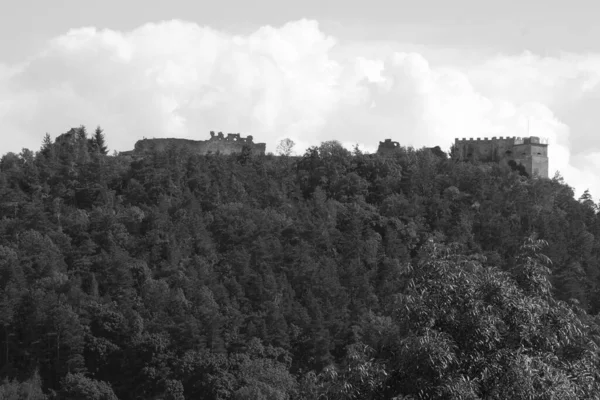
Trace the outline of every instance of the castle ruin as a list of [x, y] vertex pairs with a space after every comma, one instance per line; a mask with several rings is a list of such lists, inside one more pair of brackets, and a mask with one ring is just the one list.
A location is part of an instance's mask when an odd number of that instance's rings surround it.
[[542, 140], [538, 137], [532, 136], [523, 138], [519, 137], [500, 137], [469, 139], [464, 138], [455, 140], [452, 157], [459, 160], [506, 163], [512, 160], [517, 164], [523, 165], [527, 173], [531, 176], [548, 177], [548, 145], [547, 140]]
[[[451, 155], [454, 159], [466, 161], [473, 161], [507, 163], [513, 161], [518, 165], [522, 165], [529, 176], [548, 177], [548, 145], [547, 140], [543, 140], [538, 137], [532, 136], [530, 137], [505, 137], [479, 138], [475, 139], [471, 138], [455, 139], [455, 143]], [[387, 139], [382, 142], [380, 141], [377, 153], [385, 156], [394, 154], [400, 146], [398, 142]], [[436, 155], [442, 155], [443, 153], [438, 146], [429, 149]]]
[[379, 146], [377, 152], [378, 154], [386, 156], [392, 154], [400, 147], [399, 142], [393, 141], [390, 139], [385, 139], [385, 141], [383, 142], [379, 141]]
[[[385, 139], [384, 142], [379, 141], [379, 146], [377, 152], [377, 154], [385, 156], [389, 156], [393, 154], [400, 148], [399, 142], [393, 141], [390, 139]], [[425, 149], [430, 151], [436, 156], [445, 160], [448, 156], [445, 152], [443, 152], [439, 146], [433, 147], [424, 147]]]
[[221, 131], [216, 135], [214, 131], [210, 131], [210, 140], [195, 140], [171, 138], [146, 139], [138, 140], [133, 148], [135, 150], [121, 153], [127, 155], [141, 155], [150, 153], [156, 151], [165, 151], [169, 146], [173, 146], [177, 148], [185, 148], [189, 150], [193, 153], [204, 155], [211, 153], [219, 153], [224, 155], [241, 153], [244, 146], [248, 146], [254, 155], [265, 155], [266, 143], [254, 143], [251, 134], [245, 138], [241, 137], [239, 133], [228, 133], [226, 137]]

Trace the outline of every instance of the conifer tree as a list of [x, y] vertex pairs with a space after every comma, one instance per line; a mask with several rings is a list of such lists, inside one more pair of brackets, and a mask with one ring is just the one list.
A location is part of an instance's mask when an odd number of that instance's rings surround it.
[[105, 138], [103, 132], [103, 131], [100, 126], [98, 126], [95, 131], [93, 136], [91, 139], [92, 148], [105, 156], [108, 152], [108, 148], [105, 144]]
[[42, 154], [46, 155], [52, 146], [52, 141], [51, 137], [47, 132], [43, 138], [41, 150]]

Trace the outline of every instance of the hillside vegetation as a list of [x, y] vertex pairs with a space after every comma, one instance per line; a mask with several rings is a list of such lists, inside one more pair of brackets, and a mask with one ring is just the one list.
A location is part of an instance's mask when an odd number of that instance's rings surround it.
[[335, 142], [325, 142], [299, 157], [243, 154], [199, 156], [172, 149], [138, 158], [108, 154], [101, 129], [89, 135], [82, 126], [52, 141], [47, 135], [39, 152], [7, 153], [0, 164], [0, 399], [158, 399], [171, 400], [194, 399], [596, 399], [599, 393], [600, 217], [588, 192], [578, 200], [558, 175], [553, 179], [528, 178], [507, 166], [457, 162], [430, 151], [401, 148], [391, 158], [347, 150]]

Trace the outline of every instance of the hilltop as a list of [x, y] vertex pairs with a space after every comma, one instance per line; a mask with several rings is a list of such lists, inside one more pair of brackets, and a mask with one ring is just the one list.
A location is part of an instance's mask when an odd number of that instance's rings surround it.
[[147, 151], [143, 157], [109, 154], [101, 129], [90, 135], [81, 127], [52, 141], [46, 136], [39, 151], [4, 154], [0, 161], [0, 346], [0, 398], [59, 399], [298, 399], [483, 398], [594, 398], [599, 391], [600, 225], [598, 209], [588, 192], [578, 200], [560, 176], [541, 180], [499, 163], [461, 162], [430, 150], [401, 147], [386, 155], [350, 152], [333, 140], [309, 149], [300, 157], [264, 155], [245, 151], [233, 154], [198, 154], [179, 146]]

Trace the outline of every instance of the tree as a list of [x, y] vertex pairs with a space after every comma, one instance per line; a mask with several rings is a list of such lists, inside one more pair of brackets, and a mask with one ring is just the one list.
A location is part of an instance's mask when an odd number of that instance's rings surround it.
[[47, 132], [44, 137], [42, 142], [41, 153], [45, 156], [49, 156], [49, 155], [52, 150], [53, 143], [51, 137]]
[[351, 152], [344, 148], [344, 147], [340, 141], [336, 140], [323, 141], [318, 148], [319, 150], [319, 154], [323, 157], [331, 157], [335, 156], [340, 157], [345, 157], [350, 156]]
[[549, 295], [546, 282], [538, 275], [539, 263], [546, 258], [539, 252], [543, 242], [528, 238], [522, 248], [518, 262], [525, 271], [517, 282], [507, 273], [487, 264], [481, 255], [465, 256], [458, 246], [445, 246], [430, 240], [425, 248], [426, 254], [418, 266], [407, 273], [409, 280], [407, 290], [397, 296], [394, 312], [387, 324], [366, 324], [367, 337], [380, 336], [376, 343], [380, 355], [389, 367], [388, 398], [399, 395], [410, 395], [422, 398], [558, 398], [565, 399], [592, 398], [600, 387], [600, 382], [595, 372], [599, 361], [595, 344], [589, 340], [590, 332], [586, 322], [566, 303], [554, 300]]
[[360, 343], [348, 346], [346, 355], [341, 365], [331, 365], [327, 367], [318, 375], [311, 373], [307, 374], [301, 382], [301, 393], [303, 398], [314, 399], [326, 398], [331, 400], [362, 399], [372, 399], [381, 398], [387, 374], [385, 367], [381, 361], [376, 361], [373, 357], [375, 351], [368, 346]]
[[529, 176], [525, 168], [521, 163], [517, 164], [514, 160], [510, 160], [509, 159], [508, 164], [513, 171], [516, 171], [522, 176], [528, 177]]
[[111, 387], [108, 383], [91, 379], [80, 373], [73, 374], [68, 373], [62, 382], [62, 387], [60, 393], [60, 398], [67, 400], [77, 400], [81, 399], [98, 400], [118, 400]]
[[593, 198], [589, 191], [589, 189], [586, 189], [579, 199], [579, 202], [588, 208], [595, 213], [598, 211], [598, 206], [594, 203]]
[[277, 153], [278, 154], [282, 156], [289, 156], [293, 154], [293, 149], [295, 145], [295, 142], [288, 138], [284, 138], [286, 139], [281, 140], [278, 145], [276, 149]]
[[80, 125], [80, 127], [74, 129], [74, 130], [76, 134], [79, 139], [87, 139], [87, 130], [85, 126], [84, 125]]
[[252, 159], [252, 149], [246, 143], [242, 148], [242, 149], [241, 153], [237, 156], [237, 159], [240, 164], [245, 165]]
[[18, 382], [14, 380], [9, 382], [5, 380], [4, 382], [0, 384], [0, 400], [46, 400], [47, 396], [43, 394], [41, 378], [37, 370], [35, 370], [33, 376], [25, 382]]
[[108, 154], [108, 149], [105, 143], [105, 137], [102, 130], [100, 126], [98, 126], [95, 131], [91, 139], [89, 139], [92, 150], [98, 152], [103, 155]]

